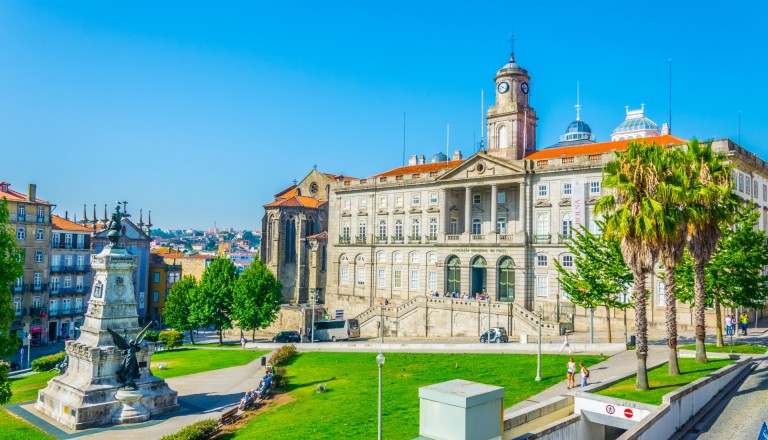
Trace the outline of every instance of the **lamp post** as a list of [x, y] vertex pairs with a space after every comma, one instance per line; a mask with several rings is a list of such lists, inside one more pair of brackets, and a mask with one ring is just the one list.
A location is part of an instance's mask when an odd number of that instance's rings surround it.
[[542, 380], [541, 375], [541, 364], [542, 334], [542, 320], [543, 314], [542, 307], [540, 304], [538, 307], [538, 345], [537, 368], [537, 372], [535, 380], [540, 381]]
[[385, 306], [381, 305], [380, 326], [380, 330], [381, 328], [380, 335], [380, 340], [381, 346], [383, 346], [384, 338], [384, 307]]
[[594, 345], [594, 314], [595, 310], [593, 306], [591, 309], [590, 307], [590, 343]]
[[377, 435], [378, 440], [382, 440], [382, 371], [385, 360], [384, 354], [380, 352], [376, 358], [376, 362], [378, 366], [378, 437]]
[[314, 324], [315, 310], [315, 306], [317, 298], [317, 292], [314, 288], [310, 292], [310, 298], [312, 302], [312, 314], [311, 318], [310, 339], [310, 343], [313, 343], [314, 339]]
[[27, 333], [28, 346], [27, 351], [27, 368], [31, 368], [30, 356], [31, 354], [31, 333]]
[[487, 295], [485, 287], [483, 290], [484, 296], [488, 302], [488, 311], [489, 323], [487, 338], [487, 343], [490, 344], [491, 342], [491, 331], [492, 327], [491, 320], [491, 299]]

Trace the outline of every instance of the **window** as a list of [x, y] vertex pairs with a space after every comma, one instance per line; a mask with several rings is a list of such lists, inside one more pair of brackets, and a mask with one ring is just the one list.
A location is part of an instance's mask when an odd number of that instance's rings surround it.
[[402, 275], [401, 270], [398, 269], [393, 271], [393, 287], [397, 288], [401, 288], [402, 286]]
[[537, 191], [538, 197], [543, 198], [549, 197], [548, 196], [548, 185], [546, 184], [539, 184], [538, 187]]
[[433, 291], [437, 289], [437, 272], [435, 271], [428, 271], [427, 276], [427, 284], [428, 290]]
[[359, 237], [364, 239], [366, 235], [366, 220], [362, 219], [358, 221], [358, 233]]
[[480, 205], [481, 203], [481, 194], [473, 194], [473, 204], [476, 205]]
[[35, 235], [35, 240], [38, 241], [43, 241], [44, 239], [44, 230], [42, 229], [37, 229]]
[[65, 266], [68, 267], [72, 267], [73, 265], [73, 256], [71, 255], [66, 255], [64, 256]]
[[42, 206], [38, 206], [37, 211], [37, 222], [39, 223], [43, 223], [45, 220], [45, 211], [43, 207]]
[[658, 306], [666, 306], [667, 304], [666, 297], [665, 284], [663, 281], [659, 281], [658, 284]]
[[76, 279], [76, 288], [78, 292], [82, 292], [84, 289], [84, 277], [82, 276], [77, 276]]
[[55, 293], [58, 292], [59, 288], [59, 277], [51, 277], [50, 281], [51, 287], [50, 286], [51, 293]]
[[83, 255], [78, 255], [77, 258], [77, 265], [78, 269], [84, 269], [85, 265], [85, 256]]
[[82, 305], [83, 299], [81, 298], [75, 298], [75, 311], [79, 313], [83, 312], [82, 311]]
[[52, 234], [51, 238], [52, 242], [52, 247], [55, 248], [59, 248], [60, 246], [60, 234], [56, 233], [57, 234]]
[[502, 191], [497, 193], [497, 203], [500, 204], [506, 204], [506, 193]]
[[65, 276], [63, 279], [63, 287], [66, 288], [71, 288], [72, 286], [72, 277], [70, 276]]
[[498, 296], [497, 300], [502, 301], [514, 301], [514, 263], [512, 259], [506, 256], [499, 265], [498, 274], [498, 289], [497, 287]]
[[590, 218], [588, 221], [588, 231], [594, 235], [600, 235], [600, 231], [597, 223], [594, 218]]
[[340, 283], [343, 284], [349, 284], [349, 274], [348, 270], [349, 270], [348, 266], [342, 266], [341, 268], [340, 279]]
[[565, 196], [571, 196], [572, 194], [572, 183], [568, 182], [564, 182], [562, 186], [562, 195]]
[[436, 264], [437, 262], [437, 254], [433, 252], [433, 253], [428, 254], [428, 260], [429, 264]]
[[412, 206], [419, 206], [420, 204], [420, 194], [417, 193], [412, 195]]
[[158, 272], [154, 272], [154, 283], [160, 283], [160, 273]]
[[763, 196], [763, 201], [768, 201], [768, 185], [764, 184], [763, 184], [762, 188]]
[[19, 204], [17, 208], [17, 213], [18, 221], [25, 221], [25, 205], [23, 204]]
[[744, 192], [744, 176], [740, 174], [738, 176], [738, 189], [740, 192]]
[[482, 224], [481, 219], [477, 218], [473, 218], [475, 219], [472, 219], [472, 234], [477, 235], [481, 234], [482, 226]]
[[403, 235], [403, 220], [401, 219], [396, 219], [395, 222], [395, 229], [394, 233], [395, 233], [394, 237], [398, 239], [402, 239]]
[[593, 195], [598, 194], [600, 194], [601, 190], [601, 182], [599, 181], [590, 181], [589, 184], [589, 193]]
[[562, 226], [561, 231], [563, 238], [569, 238], [571, 235], [572, 223], [571, 214], [570, 212], [566, 212], [562, 214], [561, 221]]
[[506, 217], [498, 217], [497, 220], [497, 230], [499, 234], [503, 234], [503, 235], [507, 234], [507, 224]]
[[26, 238], [26, 229], [23, 227], [17, 227], [17, 232], [16, 236], [18, 240], [25, 240]]
[[344, 210], [349, 210], [350, 208], [350, 200], [348, 199], [343, 199], [342, 201], [342, 205]]
[[77, 249], [84, 249], [85, 235], [83, 234], [78, 234], [77, 237]]
[[349, 221], [345, 221], [342, 226], [342, 236], [343, 238], [348, 240], [350, 237], [350, 225]]
[[13, 301], [14, 315], [17, 316], [21, 316], [22, 310], [22, 301], [20, 297], [15, 297]]
[[385, 196], [380, 196], [379, 199], [378, 207], [381, 209], [385, 209], [387, 206], [387, 197]]
[[51, 258], [51, 267], [54, 269], [58, 269], [58, 268], [60, 265], [60, 260], [61, 256], [59, 255], [52, 255]]
[[139, 309], [143, 310], [145, 306], [145, 292], [140, 292], [139, 295]]
[[419, 287], [419, 270], [411, 270], [410, 273], [410, 288], [413, 289], [418, 289]]
[[377, 262], [379, 263], [383, 263], [386, 261], [386, 257], [384, 252], [383, 251], [379, 251], [378, 253], [377, 251]]
[[756, 198], [760, 197], [759, 196], [759, 186], [756, 181], [755, 181], [753, 185], [753, 196]]
[[418, 218], [413, 218], [411, 221], [411, 236], [415, 237], [419, 237], [420, 235], [420, 219]]
[[382, 288], [386, 287], [385, 269], [379, 269], [377, 275], [377, 287]]
[[356, 283], [359, 285], [365, 285], [365, 268], [363, 267], [358, 266], [356, 269]]
[[430, 217], [429, 220], [429, 236], [433, 238], [437, 237], [438, 229], [438, 219], [435, 217]]
[[72, 248], [72, 234], [66, 234], [64, 235], [65, 239], [65, 248], [70, 249]]
[[50, 312], [53, 316], [54, 315], [58, 313], [58, 301], [57, 299], [53, 299], [49, 301]]
[[403, 196], [401, 195], [396, 195], [395, 198], [395, 207], [398, 208], [402, 208], [403, 206]]
[[429, 204], [432, 205], [437, 205], [438, 203], [438, 194], [436, 193], [429, 193]]
[[35, 263], [43, 263], [43, 251], [41, 250], [35, 250], [35, 255], [34, 259]]
[[381, 239], [386, 239], [387, 235], [387, 220], [385, 219], [381, 219], [379, 220], [378, 233], [378, 237]]
[[414, 252], [413, 251], [410, 255], [410, 263], [417, 264], [420, 262], [420, 257], [418, 253]]
[[448, 261], [446, 265], [446, 288], [447, 292], [461, 292], [461, 274], [460, 261], [458, 257], [452, 256]]
[[544, 236], [549, 235], [549, 213], [539, 213], [537, 217], [536, 234], [540, 236]]
[[456, 218], [451, 218], [450, 221], [450, 225], [451, 235], [455, 235], [459, 234], [458, 223], [458, 219]]
[[562, 266], [565, 268], [570, 268], [574, 267], [574, 259], [573, 255], [564, 255], [562, 258]]
[[395, 251], [393, 255], [393, 262], [396, 263], [401, 263], [402, 261], [402, 253], [398, 251]]
[[548, 277], [545, 275], [536, 275], [536, 293], [537, 297], [548, 297]]
[[361, 210], [365, 210], [367, 207], [367, 200], [364, 196], [360, 198], [359, 203], [359, 209]]
[[745, 193], [747, 194], [751, 194], [751, 181], [750, 177], [746, 177], [745, 180]]
[[548, 259], [547, 255], [543, 254], [538, 254], [537, 257], [537, 266], [540, 267], [547, 267], [548, 263]]
[[62, 305], [63, 313], [65, 314], [70, 313], [70, 310], [71, 300], [67, 298], [62, 300]]
[[155, 290], [154, 289], [153, 296], [153, 300], [155, 303], [159, 302], [159, 291]]
[[327, 253], [327, 249], [325, 245], [323, 245], [321, 251], [321, 272], [325, 272], [326, 271]]

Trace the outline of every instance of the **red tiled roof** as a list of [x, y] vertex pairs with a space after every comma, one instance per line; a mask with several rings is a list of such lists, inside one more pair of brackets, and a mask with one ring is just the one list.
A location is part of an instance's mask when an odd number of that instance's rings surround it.
[[268, 204], [264, 205], [265, 208], [278, 207], [303, 207], [316, 208], [326, 203], [310, 197], [300, 196], [297, 195], [290, 198], [284, 199], [279, 199], [275, 201]]
[[328, 233], [327, 231], [323, 231], [323, 232], [309, 236], [305, 237], [308, 239], [327, 240], [328, 238]]
[[323, 173], [325, 176], [332, 180], [337, 181], [349, 181], [354, 180], [354, 178], [338, 174], [324, 173]]
[[463, 162], [463, 160], [451, 160], [453, 161], [439, 162], [433, 162], [424, 164], [403, 166], [376, 175], [373, 177], [381, 177], [401, 175], [413, 174], [438, 171], [442, 170], [451, 169], [457, 166]]
[[295, 195], [296, 189], [296, 185], [292, 185], [287, 188], [283, 190], [276, 194], [275, 193], [275, 198], [277, 199], [282, 198], [286, 198], [291, 197]]
[[92, 232], [92, 229], [68, 220], [53, 214], [52, 218], [53, 228], [55, 230], [73, 231], [82, 232]]
[[[10, 188], [10, 183], [4, 181], [0, 182], [0, 187], [4, 186], [8, 186], [7, 192], [0, 191], [0, 200], [6, 198], [10, 201], [17, 201], [28, 202], [28, 196], [19, 192], [15, 191]], [[44, 204], [50, 204], [49, 202], [41, 199], [36, 199], [35, 203]]]
[[585, 144], [567, 147], [543, 149], [535, 152], [527, 156], [526, 159], [531, 160], [553, 159], [557, 158], [607, 153], [613, 151], [621, 151], [625, 150], [631, 141], [638, 141], [650, 144], [652, 142], [664, 146], [685, 144], [687, 140], [670, 135], [662, 135], [653, 137], [596, 143]]

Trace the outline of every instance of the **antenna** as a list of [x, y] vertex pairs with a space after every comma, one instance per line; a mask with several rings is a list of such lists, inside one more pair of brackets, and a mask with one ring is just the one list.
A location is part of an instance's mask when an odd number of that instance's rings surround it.
[[402, 166], [405, 166], [405, 158], [406, 152], [405, 154], [406, 148], [406, 112], [404, 112], [403, 115], [403, 141], [402, 162]]
[[577, 83], [577, 103], [575, 106], [577, 114], [576, 116], [576, 120], [579, 121], [580, 119], [580, 111], [581, 107], [580, 102], [580, 85], [578, 80]]
[[514, 35], [514, 33], [510, 33], [509, 36], [509, 40], [511, 57], [514, 58], [514, 52], [516, 39]]
[[480, 132], [481, 134], [480, 149], [481, 151], [485, 151], [484, 146], [484, 89], [481, 88], [481, 128]]

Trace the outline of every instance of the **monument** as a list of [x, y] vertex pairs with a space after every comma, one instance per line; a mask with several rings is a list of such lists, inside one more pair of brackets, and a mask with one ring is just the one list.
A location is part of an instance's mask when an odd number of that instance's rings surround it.
[[95, 273], [91, 294], [80, 337], [66, 344], [67, 364], [63, 373], [51, 379], [46, 388], [39, 391], [35, 409], [66, 428], [76, 430], [107, 424], [138, 423], [148, 420], [151, 416], [178, 410], [177, 393], [169, 388], [163, 379], [155, 377], [150, 370], [150, 358], [154, 351], [154, 343], [142, 343], [147, 327], [141, 328], [138, 321], [137, 304], [133, 288], [133, 273], [136, 267], [136, 258], [118, 244], [123, 231], [121, 220], [127, 216], [118, 202], [108, 227], [109, 243], [101, 253], [91, 256], [91, 263]]

